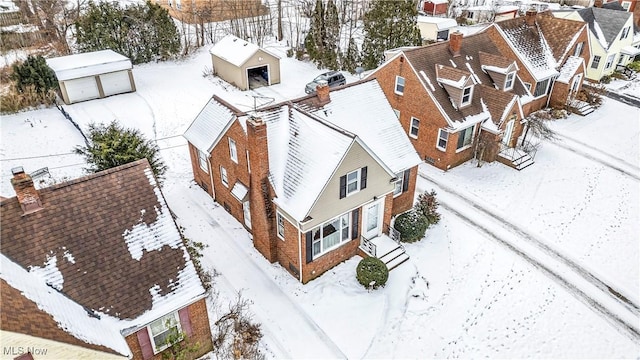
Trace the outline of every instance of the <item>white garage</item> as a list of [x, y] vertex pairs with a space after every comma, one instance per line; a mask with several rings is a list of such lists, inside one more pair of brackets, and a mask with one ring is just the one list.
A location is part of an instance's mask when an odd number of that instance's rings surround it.
[[69, 104], [124, 93], [136, 91], [131, 61], [126, 57], [111, 50], [98, 51], [47, 59], [48, 66], [53, 69], [59, 82], [61, 95], [65, 103]]

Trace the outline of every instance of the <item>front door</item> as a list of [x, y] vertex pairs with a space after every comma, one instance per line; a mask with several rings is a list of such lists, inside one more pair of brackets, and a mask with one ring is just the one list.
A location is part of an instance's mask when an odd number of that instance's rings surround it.
[[368, 239], [371, 239], [381, 234], [382, 232], [383, 213], [384, 203], [384, 198], [374, 202], [363, 207], [363, 236]]
[[502, 141], [504, 145], [509, 146], [512, 136], [515, 120], [510, 120], [507, 124], [505, 130]]
[[580, 85], [580, 83], [582, 80], [582, 74], [579, 74], [575, 76], [572, 82], [570, 91], [569, 96], [570, 99], [574, 97], [575, 97], [576, 94]]

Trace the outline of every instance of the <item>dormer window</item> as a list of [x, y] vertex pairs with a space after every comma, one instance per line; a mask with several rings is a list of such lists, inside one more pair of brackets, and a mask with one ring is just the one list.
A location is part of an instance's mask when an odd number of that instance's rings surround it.
[[514, 72], [510, 72], [512, 73], [508, 73], [505, 80], [504, 90], [510, 90], [513, 88], [515, 76], [516, 73]]
[[461, 107], [464, 106], [468, 105], [471, 103], [472, 95], [472, 86], [468, 86], [463, 89], [461, 103]]

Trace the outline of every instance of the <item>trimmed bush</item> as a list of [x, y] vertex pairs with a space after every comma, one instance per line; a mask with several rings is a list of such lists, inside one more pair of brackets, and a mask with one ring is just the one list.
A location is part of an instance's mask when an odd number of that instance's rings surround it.
[[400, 233], [400, 240], [403, 242], [413, 243], [423, 238], [429, 225], [429, 221], [424, 215], [415, 210], [410, 211], [402, 214], [397, 217], [394, 224], [394, 228]]
[[356, 275], [358, 282], [368, 289], [375, 289], [385, 285], [388, 279], [389, 272], [385, 264], [380, 259], [373, 257], [368, 257], [361, 260], [358, 265], [356, 271]]
[[603, 76], [600, 80], [600, 83], [605, 84], [609, 84], [611, 81], [611, 76], [607, 75]]
[[639, 72], [640, 72], [640, 61], [636, 61], [629, 63], [627, 66], [634, 71]]

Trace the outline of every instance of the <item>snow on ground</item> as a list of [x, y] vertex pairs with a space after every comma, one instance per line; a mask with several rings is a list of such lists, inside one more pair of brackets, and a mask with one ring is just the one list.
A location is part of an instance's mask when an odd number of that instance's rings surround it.
[[610, 83], [606, 85], [607, 90], [618, 93], [633, 97], [633, 98], [640, 99], [640, 77], [637, 77], [633, 80], [629, 81], [618, 79], [613, 79]]
[[[442, 207], [443, 221], [429, 230], [425, 239], [406, 248], [412, 259], [391, 272], [387, 287], [368, 293], [354, 280], [358, 256], [343, 263], [307, 285], [301, 285], [280, 266], [268, 263], [252, 246], [249, 233], [220, 206], [214, 203], [192, 180], [190, 160], [182, 133], [213, 94], [217, 94], [244, 111], [274, 101], [304, 95], [304, 85], [322, 71], [309, 64], [285, 57], [284, 48], [276, 44], [267, 47], [282, 57], [282, 84], [243, 93], [215, 77], [202, 75], [212, 65], [206, 48], [186, 60], [137, 66], [133, 69], [138, 92], [64, 107], [84, 129], [92, 122], [109, 122], [116, 119], [127, 127], [135, 127], [158, 142], [169, 169], [163, 190], [167, 201], [188, 238], [207, 243], [203, 261], [206, 267], [218, 270], [214, 285], [220, 294], [220, 303], [232, 302], [236, 292], [242, 291], [265, 334], [263, 349], [268, 358], [386, 358], [473, 357], [632, 358], [640, 353], [639, 342], [549, 275], [458, 214]], [[592, 115], [558, 120], [553, 127], [566, 138], [563, 146], [545, 143], [531, 167], [519, 172], [500, 164], [485, 164], [481, 169], [470, 163], [445, 172], [424, 166], [429, 177], [475, 201], [549, 243], [553, 247], [637, 299], [638, 289], [638, 257], [639, 209], [638, 164], [638, 110], [610, 100]], [[0, 195], [14, 196], [9, 182], [11, 167], [23, 165], [28, 172], [48, 165], [55, 181], [82, 175], [82, 158], [76, 155], [39, 156], [66, 153], [84, 140], [55, 108], [2, 116], [0, 154], [2, 173]], [[435, 187], [430, 181], [419, 179], [419, 190]], [[498, 232], [498, 226], [488, 221], [485, 227]], [[210, 309], [214, 324], [217, 309]], [[615, 163], [623, 172], [606, 165]], [[502, 229], [515, 238], [519, 234]]]

